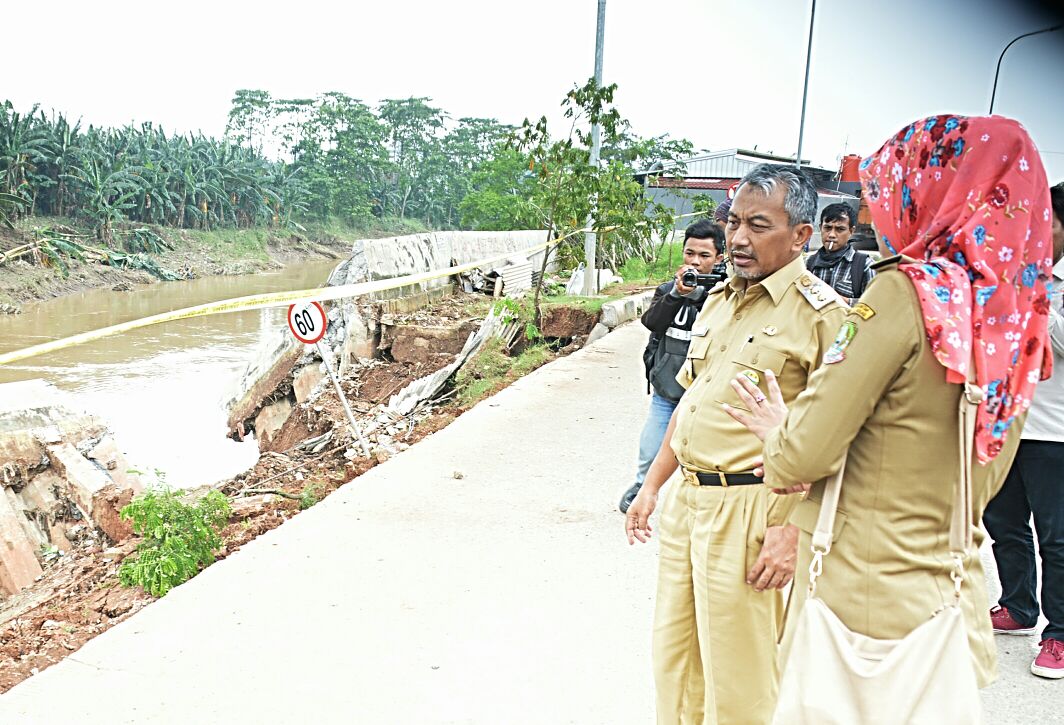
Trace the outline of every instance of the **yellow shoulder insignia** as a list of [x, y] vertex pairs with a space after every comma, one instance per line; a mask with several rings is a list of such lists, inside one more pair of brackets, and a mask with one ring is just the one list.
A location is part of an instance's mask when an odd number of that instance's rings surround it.
[[834, 289], [810, 273], [806, 272], [797, 278], [794, 284], [803, 297], [815, 310], [819, 311], [833, 302], [844, 305], [842, 298], [836, 293]]
[[866, 321], [872, 318], [876, 314], [875, 310], [865, 303], [859, 302], [851, 308], [849, 314], [856, 314]]

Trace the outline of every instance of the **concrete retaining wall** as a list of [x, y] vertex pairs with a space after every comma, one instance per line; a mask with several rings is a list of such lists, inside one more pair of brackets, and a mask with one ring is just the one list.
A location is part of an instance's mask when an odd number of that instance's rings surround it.
[[[364, 281], [380, 280], [441, 269], [511, 252], [515, 253], [546, 241], [546, 232], [537, 230], [519, 230], [515, 231], [496, 232], [444, 231], [368, 240], [359, 240], [353, 243], [351, 257], [337, 267], [329, 281], [330, 285], [352, 284]], [[392, 299], [405, 296], [413, 292], [445, 286], [450, 283], [446, 277], [417, 285], [373, 294], [374, 299]], [[535, 270], [542, 264], [543, 251], [529, 257]]]
[[[338, 264], [328, 280], [328, 286], [354, 284], [432, 271], [513, 252], [516, 257], [528, 259], [537, 272], [542, 264], [543, 252], [524, 257], [518, 252], [546, 241], [546, 231], [519, 230], [496, 232], [447, 231], [354, 241], [350, 258]], [[440, 298], [453, 283], [452, 278], [443, 278], [368, 295], [362, 298], [338, 300], [328, 308], [328, 332], [323, 342], [339, 360], [342, 370], [351, 358], [374, 356], [380, 336], [374, 305], [409, 310], [411, 300], [418, 307]], [[243, 436], [243, 422], [253, 419], [267, 397], [273, 397], [281, 381], [276, 378], [297, 375], [304, 367], [321, 365], [314, 353], [302, 352], [287, 329], [282, 329], [262, 347], [258, 356], [248, 365], [228, 405], [230, 432]]]

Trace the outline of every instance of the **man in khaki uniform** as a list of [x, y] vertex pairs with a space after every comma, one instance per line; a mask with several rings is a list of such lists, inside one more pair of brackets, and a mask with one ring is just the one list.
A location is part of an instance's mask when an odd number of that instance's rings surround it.
[[761, 458], [760, 440], [727, 414], [722, 405], [743, 405], [731, 382], [741, 373], [764, 393], [766, 371], [773, 371], [788, 402], [799, 394], [833, 342], [847, 309], [836, 293], [806, 270], [801, 253], [813, 230], [817, 198], [814, 185], [794, 168], [759, 165], [744, 178], [730, 211], [726, 232], [733, 277], [712, 290], [694, 326], [686, 363], [676, 379], [687, 389], [674, 412], [661, 449], [625, 519], [629, 542], [646, 541], [658, 492], [669, 479], [673, 481], [662, 509], [659, 579], [653, 641], [658, 723], [761, 723], [770, 721], [777, 695], [777, 642], [783, 607], [781, 590], [793, 576], [798, 530], [784, 525], [797, 497], [776, 496], [752, 473]]

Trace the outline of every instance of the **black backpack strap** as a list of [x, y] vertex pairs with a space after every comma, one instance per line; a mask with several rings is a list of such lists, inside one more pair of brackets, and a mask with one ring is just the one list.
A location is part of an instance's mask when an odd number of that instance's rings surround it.
[[859, 251], [855, 251], [851, 264], [850, 275], [852, 291], [853, 291], [852, 298], [855, 300], [861, 296], [864, 290], [865, 273], [867, 256]]

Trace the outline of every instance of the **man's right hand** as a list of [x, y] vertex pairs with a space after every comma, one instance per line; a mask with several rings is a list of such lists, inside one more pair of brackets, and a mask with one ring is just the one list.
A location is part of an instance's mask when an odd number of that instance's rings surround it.
[[684, 273], [690, 270], [697, 274], [697, 269], [690, 265], [683, 265], [676, 271], [675, 282], [676, 290], [677, 294], [682, 296], [688, 294], [693, 291], [696, 287], [689, 287], [684, 285], [682, 281], [682, 277]]
[[651, 536], [652, 528], [649, 522], [649, 518], [655, 509], [657, 500], [657, 494], [649, 492], [644, 486], [628, 509], [625, 521], [625, 529], [629, 545], [634, 544], [636, 540], [646, 543]]

